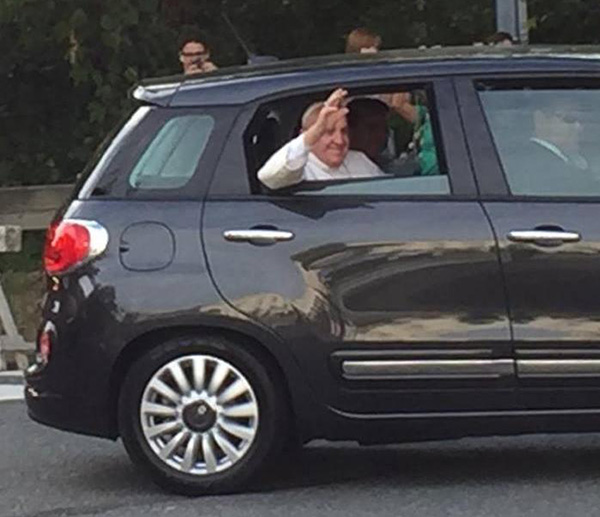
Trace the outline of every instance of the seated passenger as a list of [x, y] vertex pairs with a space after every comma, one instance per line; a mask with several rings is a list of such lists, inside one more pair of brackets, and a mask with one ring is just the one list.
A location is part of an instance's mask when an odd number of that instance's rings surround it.
[[409, 159], [405, 155], [396, 157], [394, 136], [388, 124], [390, 110], [387, 103], [378, 97], [361, 97], [351, 100], [348, 104], [349, 113], [347, 117], [348, 121], [350, 141], [350, 149], [363, 152], [368, 158], [380, 167], [385, 174], [406, 177], [418, 174], [418, 164]]
[[386, 103], [375, 98], [365, 97], [351, 99], [347, 106], [349, 111], [347, 117], [349, 130], [350, 144], [349, 146], [351, 150], [360, 151], [366, 155], [371, 161], [380, 165], [380, 160], [387, 144], [388, 136], [388, 119], [389, 109]]
[[305, 181], [317, 181], [380, 176], [384, 173], [362, 152], [349, 150], [348, 124], [346, 117], [348, 110], [343, 104], [348, 92], [342, 89], [336, 89], [325, 102], [311, 105], [305, 112], [302, 118], [302, 131], [300, 135], [286, 144], [269, 158], [258, 172], [258, 180], [271, 189], [284, 188]]

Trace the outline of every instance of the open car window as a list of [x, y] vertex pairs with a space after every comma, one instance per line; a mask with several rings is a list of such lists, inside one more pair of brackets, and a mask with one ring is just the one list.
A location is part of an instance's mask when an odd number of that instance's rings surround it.
[[[258, 173], [271, 156], [301, 133], [301, 121], [306, 109], [317, 101], [326, 99], [330, 91], [275, 101], [260, 107], [245, 133], [245, 148], [250, 182], [253, 192], [259, 194], [298, 195], [449, 195], [452, 190], [445, 163], [432, 85], [425, 84], [417, 86], [395, 85], [386, 89], [350, 91], [348, 101], [348, 133], [350, 153], [361, 153], [379, 174], [369, 178], [360, 177], [360, 171], [344, 175], [347, 164], [332, 172], [329, 177], [315, 179], [314, 175], [306, 174], [300, 182], [280, 188], [269, 188], [258, 180]], [[398, 95], [403, 99], [404, 103], [398, 103]], [[362, 156], [355, 163], [365, 162]]]

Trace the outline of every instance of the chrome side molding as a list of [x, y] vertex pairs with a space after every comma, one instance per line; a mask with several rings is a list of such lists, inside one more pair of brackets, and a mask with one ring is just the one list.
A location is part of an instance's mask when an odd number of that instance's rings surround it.
[[428, 379], [495, 379], [507, 376], [514, 376], [514, 361], [510, 359], [475, 359], [473, 360], [343, 360], [342, 365], [342, 374], [345, 379], [352, 380], [405, 380]]
[[519, 359], [517, 362], [517, 370], [519, 378], [561, 377], [600, 377], [600, 359], [534, 359]]

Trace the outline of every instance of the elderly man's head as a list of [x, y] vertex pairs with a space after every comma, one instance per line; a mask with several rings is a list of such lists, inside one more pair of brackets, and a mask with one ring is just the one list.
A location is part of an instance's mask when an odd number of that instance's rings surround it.
[[[345, 116], [336, 122], [333, 126], [329, 128], [312, 148], [312, 153], [327, 166], [333, 168], [340, 167], [347, 155], [349, 147], [348, 124]], [[316, 122], [320, 112], [324, 106], [324, 102], [319, 102], [308, 107], [304, 113], [302, 119], [302, 130], [306, 131]]]

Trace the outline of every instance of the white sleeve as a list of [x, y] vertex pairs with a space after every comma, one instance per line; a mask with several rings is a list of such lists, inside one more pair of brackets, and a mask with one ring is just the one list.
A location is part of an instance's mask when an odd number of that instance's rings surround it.
[[293, 185], [302, 181], [303, 177], [304, 167], [308, 161], [309, 151], [304, 142], [304, 134], [297, 137], [286, 144], [271, 156], [258, 172], [257, 175], [259, 180], [270, 189], [277, 189]]
[[351, 177], [373, 177], [385, 175], [385, 173], [369, 158], [363, 153], [359, 151], [349, 150], [346, 160], [348, 169], [351, 173]]

